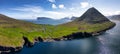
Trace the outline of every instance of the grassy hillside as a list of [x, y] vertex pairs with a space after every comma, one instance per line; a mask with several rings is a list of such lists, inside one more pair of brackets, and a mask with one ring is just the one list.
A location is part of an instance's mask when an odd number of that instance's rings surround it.
[[[33, 41], [35, 37], [38, 37], [39, 36], [43, 38], [56, 38], [71, 34], [71, 33], [80, 32], [90, 32], [88, 33], [96, 32], [107, 29], [108, 28], [114, 25], [114, 23], [110, 21], [105, 17], [99, 13], [95, 12], [96, 11], [98, 10], [96, 10], [94, 11], [94, 10], [90, 11], [87, 11], [87, 14], [85, 14], [81, 17], [80, 17], [75, 20], [74, 21], [63, 24], [58, 25], [54, 26], [50, 25], [45, 25], [39, 24], [39, 25], [27, 22], [14, 19], [1, 14], [0, 15], [0, 45], [5, 46], [22, 46], [23, 41], [22, 38], [24, 36], [28, 37], [30, 41]], [[94, 13], [94, 12], [97, 13], [97, 16], [95, 16], [94, 15], [96, 14], [91, 15], [91, 12]], [[97, 18], [99, 18], [102, 17], [102, 19], [100, 19], [100, 22]], [[89, 17], [92, 19], [91, 21], [89, 18]], [[95, 17], [91, 17], [93, 16], [94, 16]], [[78, 20], [81, 19], [83, 20]], [[88, 9], [90, 10], [92, 9]], [[95, 20], [97, 19], [97, 21]]]
[[31, 40], [33, 40], [33, 37], [37, 36], [41, 36], [46, 37], [48, 36], [42, 31], [44, 31], [44, 27], [46, 27], [47, 29], [47, 27], [51, 28], [53, 26], [49, 25], [39, 25], [31, 23], [29, 23], [27, 22], [14, 19], [11, 18], [4, 15], [0, 14], [0, 45], [9, 46], [21, 46], [22, 44], [20, 43], [24, 42], [22, 40], [22, 36], [26, 36]]
[[93, 7], [89, 9], [82, 15], [82, 16], [75, 19], [74, 21], [59, 25], [57, 25], [55, 31], [56, 29], [56, 33], [54, 33], [54, 37], [56, 35], [58, 37], [63, 36], [61, 35], [66, 35], [70, 34], [74, 32], [86, 32], [93, 33], [108, 29], [108, 28], [113, 26], [114, 25], [116, 24], [112, 22], [103, 15], [96, 9]]

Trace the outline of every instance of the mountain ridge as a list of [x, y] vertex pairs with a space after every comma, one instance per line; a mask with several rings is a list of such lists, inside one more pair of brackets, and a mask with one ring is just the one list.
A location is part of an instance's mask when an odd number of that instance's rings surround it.
[[85, 21], [89, 23], [96, 23], [108, 21], [110, 20], [108, 19], [95, 8], [93, 7], [91, 8], [90, 8], [80, 17], [75, 20], [76, 21]]

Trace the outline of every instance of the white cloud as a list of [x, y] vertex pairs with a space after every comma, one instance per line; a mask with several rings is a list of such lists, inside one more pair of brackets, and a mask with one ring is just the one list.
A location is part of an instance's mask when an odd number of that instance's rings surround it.
[[59, 7], [61, 9], [65, 9], [65, 6], [62, 4], [60, 4]]
[[120, 14], [120, 11], [115, 11], [115, 15], [116, 15]]
[[49, 2], [54, 3], [56, 1], [54, 0], [48, 0]]
[[45, 14], [49, 17], [56, 19], [59, 19], [67, 16], [69, 15], [64, 12], [51, 11], [46, 11]]
[[21, 7], [12, 8], [12, 10], [15, 10], [16, 12], [15, 13], [12, 12], [12, 13], [10, 13], [8, 14], [10, 17], [13, 17], [13, 18], [36, 19], [37, 17], [49, 17], [54, 19], [59, 19], [64, 17], [79, 16], [81, 15], [82, 11], [79, 11], [80, 10], [80, 8], [77, 8], [77, 7], [75, 8], [75, 7], [72, 7], [68, 9], [64, 9], [66, 7], [62, 4], [57, 7], [55, 7], [56, 5], [54, 6], [54, 4], [53, 5], [54, 7], [53, 8], [61, 8], [65, 10], [62, 10], [60, 11], [59, 9], [58, 11], [48, 11], [39, 6], [31, 6], [31, 5], [26, 5]]
[[[61, 11], [47, 11], [42, 8], [39, 6], [32, 6], [28, 5], [30, 6], [26, 5], [28, 6], [24, 5], [26, 6], [13, 8], [11, 9], [17, 11], [16, 13], [9, 13], [8, 15], [14, 18], [18, 18], [31, 19], [36, 19], [38, 17], [48, 17], [56, 19], [58, 19], [68, 16], [72, 15], [72, 13]], [[64, 8], [64, 5], [61, 5], [61, 8]], [[22, 12], [22, 13], [21, 14], [21, 12]]]
[[90, 4], [87, 2], [81, 2], [80, 4], [82, 9], [83, 8], [89, 7]]
[[54, 4], [52, 4], [52, 8], [55, 9], [58, 7]]
[[73, 8], [70, 8], [68, 9], [72, 11], [76, 9], [72, 7]]
[[106, 16], [116, 15], [119, 15], [120, 13], [120, 11], [106, 11], [102, 13]]
[[39, 6], [34, 6], [26, 5], [22, 7], [12, 8], [12, 10], [22, 11], [31, 12], [38, 13], [44, 10]]

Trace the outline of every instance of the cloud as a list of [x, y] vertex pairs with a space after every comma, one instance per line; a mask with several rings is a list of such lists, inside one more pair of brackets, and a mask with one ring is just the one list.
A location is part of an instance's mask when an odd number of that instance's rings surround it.
[[52, 4], [52, 8], [55, 9], [58, 7], [54, 4]]
[[65, 6], [62, 4], [60, 4], [59, 7], [61, 9], [65, 9]]
[[87, 2], [81, 2], [80, 4], [82, 9], [83, 8], [89, 7], [90, 4]]
[[12, 8], [12, 10], [22, 11], [27, 12], [31, 12], [38, 13], [44, 10], [39, 6], [35, 6], [25, 5], [22, 7]]
[[120, 11], [106, 11], [102, 13], [106, 16], [116, 15], [119, 15], [120, 13]]
[[70, 8], [68, 9], [72, 11], [76, 9], [72, 7], [73, 8]]
[[120, 11], [115, 11], [115, 15], [116, 15], [120, 14]]
[[52, 18], [57, 19], [63, 18], [69, 15], [70, 14], [65, 13], [65, 12], [53, 11], [47, 11], [45, 12], [47, 16]]
[[[13, 8], [11, 8], [12, 11], [16, 11], [14, 14], [13, 12], [8, 15], [14, 18], [20, 18], [29, 19], [27, 18], [32, 19], [36, 19], [38, 17], [48, 17], [56, 19], [58, 19], [68, 16], [69, 16], [73, 13], [62, 11], [48, 11], [39, 6], [37, 6], [25, 5], [25, 6]], [[65, 8], [64, 5], [61, 5], [60, 8]], [[55, 6], [54, 8], [56, 8]]]
[[55, 9], [57, 8], [62, 9], [66, 9], [66, 7], [62, 4], [61, 3], [58, 7], [54, 4], [52, 4], [52, 8]]
[[57, 2], [54, 0], [47, 0], [52, 3]]

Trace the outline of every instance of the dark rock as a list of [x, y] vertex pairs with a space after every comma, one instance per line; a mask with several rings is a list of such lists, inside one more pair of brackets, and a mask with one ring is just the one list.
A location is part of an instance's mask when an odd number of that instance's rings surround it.
[[10, 52], [15, 52], [15, 48], [11, 47], [9, 48], [10, 50]]
[[27, 37], [23, 36], [24, 42], [24, 46], [31, 47], [33, 46], [33, 43], [30, 42]]
[[44, 40], [40, 37], [38, 37], [38, 41], [43, 42]]
[[55, 41], [60, 41], [62, 39], [58, 38], [54, 38]]
[[92, 35], [92, 34], [85, 32], [84, 33], [85, 37], [91, 37]]
[[43, 42], [44, 40], [40, 37], [38, 37], [34, 39], [36, 43], [37, 42]]
[[17, 52], [21, 51], [22, 47], [18, 47], [14, 48], [15, 47], [10, 47], [0, 46], [0, 49], [1, 53], [0, 54], [15, 54]]
[[11, 54], [8, 52], [1, 52], [0, 54]]
[[15, 51], [18, 52], [22, 50], [22, 47], [15, 47]]
[[92, 34], [91, 33], [83, 32], [85, 33], [79, 32], [75, 33], [73, 33], [69, 35], [65, 36], [63, 36], [63, 38], [67, 38], [67, 40], [78, 39], [83, 38], [92, 37]]

